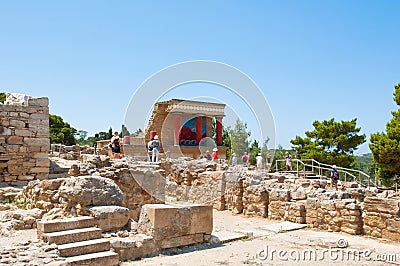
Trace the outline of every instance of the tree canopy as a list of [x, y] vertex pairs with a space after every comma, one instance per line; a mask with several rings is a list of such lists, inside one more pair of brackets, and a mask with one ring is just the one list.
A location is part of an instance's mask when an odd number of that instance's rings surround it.
[[[371, 143], [369, 145], [378, 169], [376, 174], [377, 178], [381, 180], [384, 185], [389, 186], [394, 182], [394, 178], [400, 176], [400, 108], [396, 112], [392, 112], [392, 118], [386, 125], [386, 132], [380, 132], [372, 134], [370, 138]], [[395, 85], [394, 98], [393, 98], [397, 105], [400, 106], [400, 83]]]
[[320, 162], [328, 164], [335, 164], [344, 167], [352, 167], [356, 159], [353, 154], [359, 145], [365, 142], [366, 140], [365, 134], [358, 134], [361, 129], [356, 127], [356, 118], [350, 121], [346, 121], [336, 122], [333, 118], [329, 120], [319, 121], [313, 121], [314, 130], [305, 132], [306, 137], [304, 138], [297, 136], [291, 142], [295, 151], [300, 158], [314, 159]]
[[232, 128], [228, 128], [227, 132], [229, 133], [232, 152], [232, 153], [236, 153], [238, 157], [248, 150], [249, 148], [249, 138], [251, 134], [251, 133], [247, 128], [247, 124], [242, 122], [238, 119], [237, 118], [235, 126]]
[[57, 115], [54, 115], [50, 114], [49, 117], [50, 135], [50, 139], [51, 143], [60, 143], [66, 145], [75, 145], [76, 143], [76, 138], [75, 140], [74, 134], [76, 134], [76, 129], [72, 127], [69, 123], [65, 122], [64, 122], [63, 118]]
[[0, 103], [4, 103], [6, 98], [6, 93], [4, 92], [0, 92]]

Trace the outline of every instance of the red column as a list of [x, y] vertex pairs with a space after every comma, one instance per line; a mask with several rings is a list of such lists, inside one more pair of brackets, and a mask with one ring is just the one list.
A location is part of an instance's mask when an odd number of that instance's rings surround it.
[[216, 130], [217, 144], [218, 146], [222, 146], [222, 117], [217, 117], [216, 120]]
[[199, 144], [202, 138], [202, 117], [196, 117], [196, 138], [197, 144]]
[[174, 145], [177, 146], [179, 145], [179, 136], [181, 128], [181, 119], [180, 115], [175, 115], [174, 120]]

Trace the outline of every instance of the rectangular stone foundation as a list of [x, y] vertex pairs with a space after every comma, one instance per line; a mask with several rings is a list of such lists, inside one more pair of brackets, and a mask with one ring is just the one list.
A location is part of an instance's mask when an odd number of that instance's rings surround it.
[[140, 233], [152, 236], [157, 244], [163, 249], [183, 246], [205, 242], [212, 231], [213, 227], [213, 206], [201, 205], [178, 206], [161, 204], [149, 204], [143, 206], [141, 212], [138, 225], [138, 233]]

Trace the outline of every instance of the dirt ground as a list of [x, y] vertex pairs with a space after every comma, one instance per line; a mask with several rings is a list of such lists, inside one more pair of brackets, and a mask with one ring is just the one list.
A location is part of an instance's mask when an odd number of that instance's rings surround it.
[[[277, 222], [255, 217], [249, 218], [242, 215], [233, 215], [227, 211], [222, 212], [214, 211], [214, 233], [225, 235], [240, 232], [254, 236], [244, 239], [221, 244], [192, 246], [187, 248], [170, 250], [158, 256], [144, 259], [138, 261], [121, 263], [122, 266], [143, 265], [147, 266], [154, 265], [188, 265], [192, 266], [203, 265], [307, 265], [338, 265], [342, 264], [351, 265], [400, 265], [400, 243], [386, 241], [368, 238], [363, 236], [354, 236], [343, 233], [326, 232], [308, 228], [293, 231], [277, 233], [261, 229], [260, 227]], [[338, 240], [347, 241], [348, 248], [337, 248]]]

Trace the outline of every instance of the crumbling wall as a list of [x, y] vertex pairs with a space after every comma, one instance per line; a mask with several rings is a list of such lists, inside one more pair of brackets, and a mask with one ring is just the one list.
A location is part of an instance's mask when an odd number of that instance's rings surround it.
[[392, 240], [399, 241], [400, 237], [400, 198], [392, 198], [394, 199], [371, 197], [366, 197], [364, 203], [363, 207], [364, 215], [364, 227], [363, 227], [365, 234], [375, 237], [388, 239]]
[[37, 179], [42, 180], [47, 179], [49, 174], [49, 164], [48, 153], [50, 145], [49, 134], [49, 110], [48, 106], [49, 102], [47, 98], [29, 98], [25, 97], [24, 101], [13, 104], [0, 104], [0, 182], [4, 182], [10, 185], [26, 185], [29, 181]]
[[340, 231], [355, 235], [361, 234], [363, 225], [360, 205], [356, 203], [355, 199], [322, 200], [315, 198], [308, 198], [306, 206], [306, 221], [310, 226], [325, 230], [340, 232]]

